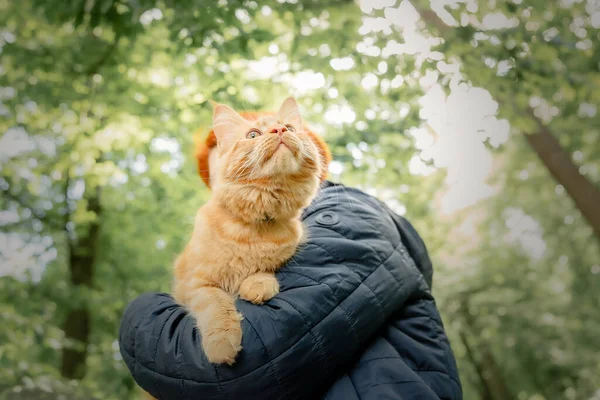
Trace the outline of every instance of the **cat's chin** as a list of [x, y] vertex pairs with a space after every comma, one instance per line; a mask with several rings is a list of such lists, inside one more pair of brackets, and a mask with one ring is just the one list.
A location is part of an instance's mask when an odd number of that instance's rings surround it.
[[277, 148], [265, 166], [266, 174], [271, 176], [295, 174], [299, 172], [300, 164], [290, 148], [282, 143]]
[[282, 141], [277, 145], [276, 152], [279, 152], [277, 151], [286, 149], [290, 151], [291, 151], [291, 149], [286, 143]]

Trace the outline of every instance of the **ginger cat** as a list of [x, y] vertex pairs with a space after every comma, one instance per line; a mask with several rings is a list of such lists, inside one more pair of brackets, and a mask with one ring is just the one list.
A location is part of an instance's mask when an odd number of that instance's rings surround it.
[[242, 330], [241, 325], [242, 316], [235, 307], [234, 300], [236, 296], [258, 305], [270, 299], [280, 291], [274, 272], [293, 256], [305, 236], [300, 217], [301, 211], [310, 204], [317, 192], [325, 164], [320, 151], [304, 126], [295, 99], [287, 98], [277, 114], [264, 116], [254, 121], [246, 119], [227, 106], [218, 103], [214, 109], [213, 122], [218, 148], [212, 151], [218, 159], [210, 162], [219, 166], [210, 176], [213, 196], [197, 213], [191, 239], [175, 263], [174, 297], [177, 302], [187, 307], [196, 320], [205, 354], [210, 362], [232, 364], [241, 349]]

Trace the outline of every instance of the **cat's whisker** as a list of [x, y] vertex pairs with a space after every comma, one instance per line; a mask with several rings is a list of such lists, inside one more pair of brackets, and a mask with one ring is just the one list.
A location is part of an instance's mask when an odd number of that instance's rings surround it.
[[233, 174], [233, 179], [236, 180], [240, 178], [251, 164], [251, 160], [247, 158], [242, 162], [240, 162], [235, 170], [232, 174]]
[[240, 163], [234, 174], [234, 178], [235, 180], [239, 179], [250, 166], [252, 164], [251, 161], [252, 160], [247, 159], [243, 162], [245, 163]]
[[268, 152], [268, 148], [267, 146], [263, 146], [259, 148], [259, 152], [255, 153], [255, 159], [253, 160], [254, 166], [254, 167], [250, 173], [251, 178], [253, 175], [255, 170], [266, 154], [267, 150]]
[[247, 167], [248, 168], [252, 167], [248, 173], [248, 176], [251, 180], [255, 169], [256, 169], [257, 161], [256, 150], [254, 150], [248, 154], [246, 159], [246, 163]]
[[[253, 159], [251, 165], [252, 167], [249, 173], [248, 172], [248, 177], [251, 179], [253, 179], [254, 175], [254, 173], [258, 165], [258, 163], [257, 161]], [[257, 158], [255, 155], [253, 158]]]
[[306, 158], [310, 159], [311, 161], [316, 162], [318, 154], [310, 151], [308, 150], [307, 146], [302, 146], [300, 151], [302, 155]]
[[249, 177], [253, 177], [254, 172], [259, 165], [263, 155], [261, 151], [261, 148], [259, 146], [258, 150], [255, 150], [251, 152], [248, 156], [248, 169], [251, 165], [253, 167], [252, 168], [248, 175]]
[[[238, 138], [229, 151], [221, 156], [221, 170], [216, 170], [219, 178], [225, 173], [225, 180], [215, 189], [218, 193], [197, 212], [191, 240], [175, 264], [176, 297], [193, 312], [203, 340], [202, 345], [209, 361], [232, 363], [241, 348], [242, 339], [241, 318], [233, 301], [235, 296], [260, 304], [277, 294], [278, 288], [274, 272], [287, 261], [291, 265], [300, 265], [294, 254], [302, 247], [303, 226], [296, 218], [301, 207], [320, 195], [318, 185], [320, 155], [315, 147], [306, 136], [291, 135], [289, 144], [293, 154], [280, 153], [273, 163], [265, 163], [279, 142], [276, 134], [254, 141], [242, 140], [241, 126], [259, 126], [264, 121], [271, 125], [273, 116], [260, 122], [251, 121], [227, 107], [215, 108], [213, 127], [219, 145], [224, 137], [233, 136]], [[291, 118], [301, 127], [297, 104], [287, 101], [282, 108], [285, 119]], [[250, 183], [240, 178], [254, 177], [259, 174], [269, 179], [259, 185]], [[246, 243], [252, 240], [253, 246], [232, 246], [232, 240]], [[263, 287], [264, 291], [256, 293], [255, 286]], [[277, 244], [272, 242], [271, 237], [277, 237]], [[298, 181], [291, 175], [304, 177]], [[308, 204], [307, 208], [314, 208], [315, 204]], [[217, 229], [219, 224], [228, 229]], [[304, 173], [310, 174], [310, 179], [306, 179]], [[276, 229], [279, 225], [286, 229]]]

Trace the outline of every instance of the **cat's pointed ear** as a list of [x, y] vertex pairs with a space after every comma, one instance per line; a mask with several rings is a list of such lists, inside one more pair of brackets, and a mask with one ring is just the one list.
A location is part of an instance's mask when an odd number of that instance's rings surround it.
[[212, 102], [214, 108], [213, 113], [213, 128], [217, 141], [217, 145], [221, 151], [227, 151], [236, 141], [238, 137], [247, 127], [248, 121], [231, 108], [223, 104]]
[[293, 97], [288, 97], [283, 103], [279, 110], [278, 115], [281, 121], [285, 123], [289, 123], [297, 127], [302, 127], [302, 118], [301, 118], [298, 105], [296, 101]]

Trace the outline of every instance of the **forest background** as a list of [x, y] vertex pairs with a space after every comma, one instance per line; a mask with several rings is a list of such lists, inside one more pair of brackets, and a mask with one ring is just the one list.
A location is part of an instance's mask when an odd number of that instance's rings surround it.
[[280, 0], [276, 1], [74, 0], [0, 0], [0, 377], [0, 399], [44, 399], [61, 392], [117, 400], [133, 398], [137, 390], [119, 354], [116, 331], [125, 306], [141, 292], [170, 290], [172, 260], [187, 240], [195, 211], [210, 196], [197, 175], [193, 152], [195, 131], [205, 133], [211, 122], [210, 98], [244, 110], [275, 108], [288, 94], [296, 96], [310, 125], [330, 144], [334, 155], [329, 178], [376, 195], [417, 226], [435, 263], [434, 293], [457, 359], [466, 399], [499, 400], [600, 399], [600, 145], [600, 0], [413, 0]]

